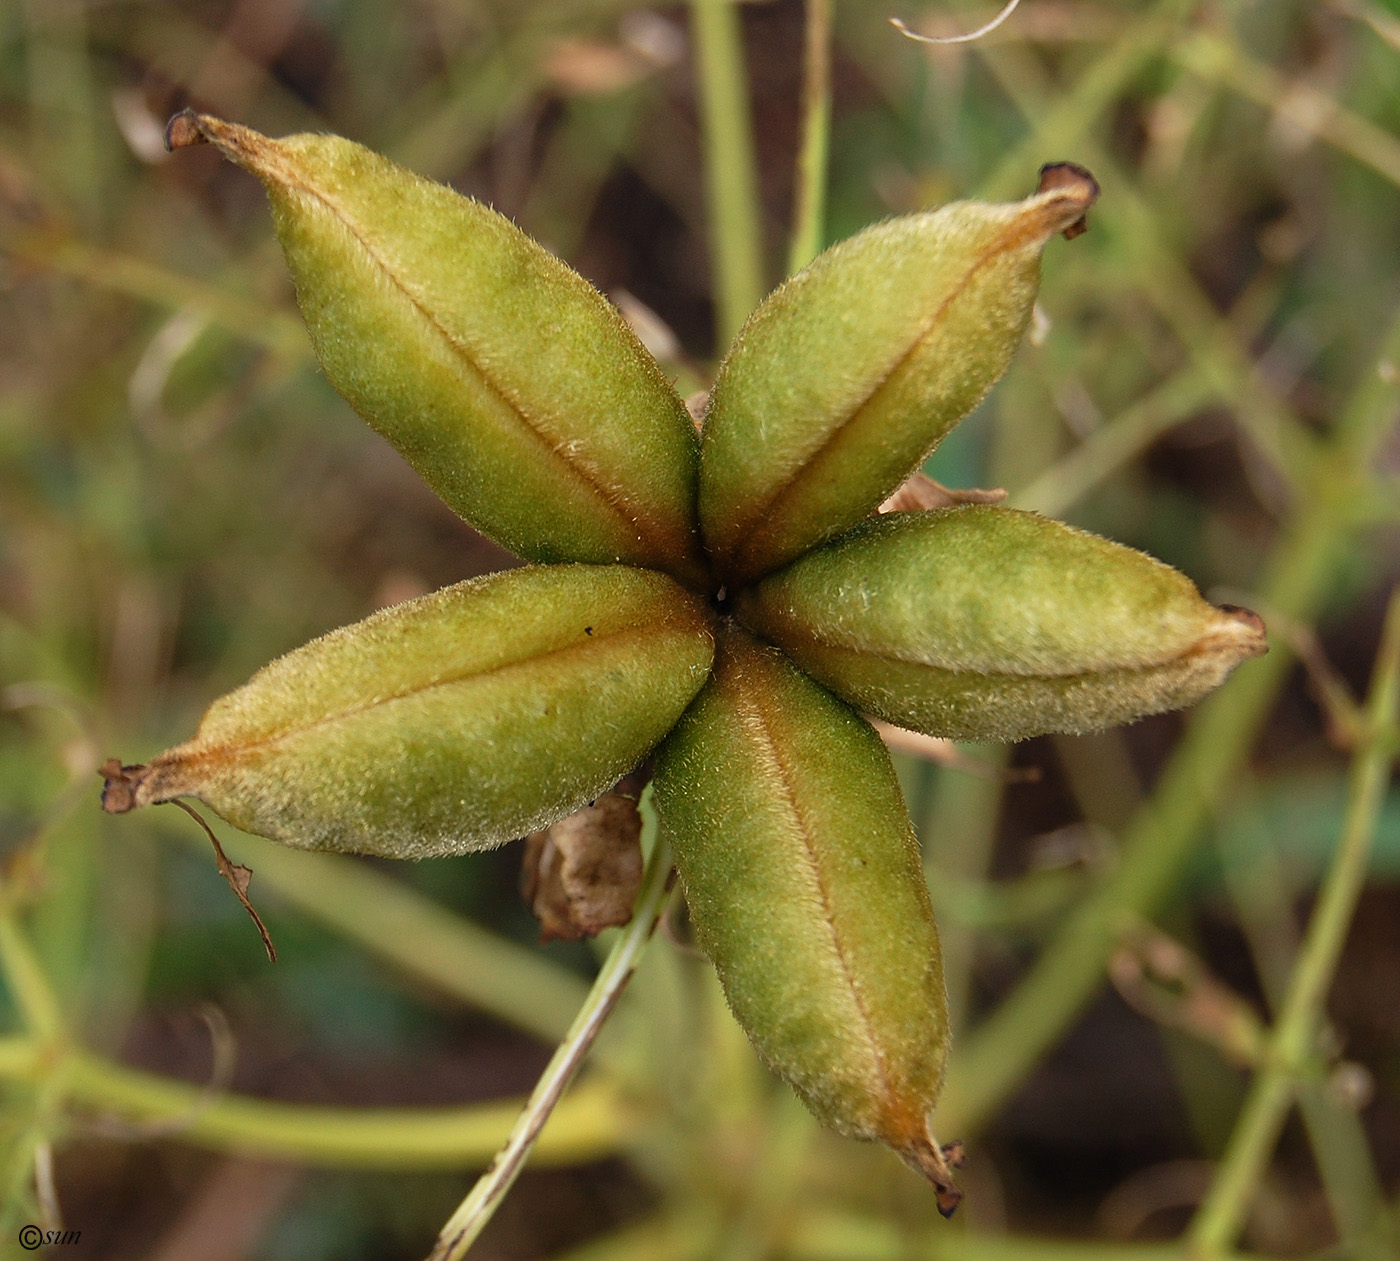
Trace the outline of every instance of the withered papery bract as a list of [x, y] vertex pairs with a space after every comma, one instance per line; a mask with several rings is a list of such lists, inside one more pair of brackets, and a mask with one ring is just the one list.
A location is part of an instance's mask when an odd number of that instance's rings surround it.
[[341, 138], [306, 134], [278, 140], [192, 112], [172, 120], [175, 146], [207, 140], [263, 180], [313, 344], [330, 381], [469, 523], [536, 565], [464, 584], [377, 615], [292, 652], [213, 705], [191, 741], [113, 776], [103, 802], [115, 812], [188, 794], [236, 825], [294, 845], [405, 857], [465, 852], [536, 830], [578, 809], [654, 753], [657, 811], [687, 888], [695, 929], [758, 1052], [832, 1129], [888, 1144], [935, 1183], [945, 1212], [957, 1198], [929, 1125], [949, 1045], [938, 940], [911, 827], [885, 748], [858, 710], [941, 737], [1017, 739], [1042, 731], [1089, 730], [1195, 701], [1266, 643], [1256, 616], [1207, 606], [1186, 577], [1137, 552], [1030, 515], [981, 504], [873, 515], [1005, 370], [1036, 300], [1041, 252], [1054, 234], [1077, 235], [1099, 190], [1086, 171], [1065, 163], [1046, 169], [1041, 190], [1018, 204], [963, 203], [877, 225], [834, 247], [760, 304], [719, 369], [699, 443], [681, 399], [614, 309], [581, 278], [493, 212]]

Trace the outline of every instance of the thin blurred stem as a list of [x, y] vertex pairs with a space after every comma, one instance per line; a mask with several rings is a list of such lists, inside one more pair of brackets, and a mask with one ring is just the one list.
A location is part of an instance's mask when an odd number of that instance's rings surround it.
[[736, 5], [729, 0], [690, 0], [704, 143], [716, 295], [716, 332], [719, 351], [723, 351], [765, 292], [757, 166], [742, 47], [742, 32]]
[[100, 117], [91, 58], [87, 48], [86, 7], [77, 0], [28, 0], [24, 7], [27, 28], [24, 48], [34, 157], [39, 169], [49, 171], [56, 185], [64, 190], [70, 206], [78, 211], [89, 225], [95, 226], [104, 209], [100, 188], [104, 187], [108, 164], [95, 132], [94, 120]]
[[793, 230], [787, 269], [789, 275], [801, 271], [820, 251], [824, 242], [826, 190], [832, 105], [831, 97], [832, 21], [833, 0], [807, 0], [804, 52], [804, 76], [802, 96], [802, 136], [796, 171], [796, 199]]
[[48, 233], [27, 232], [7, 236], [3, 246], [11, 255], [71, 276], [86, 283], [170, 310], [188, 310], [251, 342], [264, 346], [291, 361], [310, 358], [311, 348], [303, 325], [294, 315], [259, 304], [141, 258], [97, 247], [77, 238]]
[[[455, 1108], [344, 1108], [283, 1103], [241, 1096], [132, 1069], [77, 1047], [54, 1053], [51, 1045], [31, 1037], [0, 1038], [0, 1080], [33, 1084], [56, 1107], [60, 1099], [102, 1119], [91, 1123], [98, 1130], [131, 1138], [167, 1136], [214, 1149], [335, 1166], [381, 1169], [458, 1168], [487, 1163], [518, 1113], [513, 1099]], [[573, 1163], [606, 1155], [620, 1147], [631, 1125], [612, 1088], [592, 1084], [574, 1093], [559, 1109], [538, 1154], [548, 1163]]]
[[1392, 743], [1400, 700], [1400, 592], [1390, 600], [1367, 716], [1370, 737], [1353, 762], [1350, 798], [1341, 841], [1322, 889], [1282, 1010], [1270, 1040], [1265, 1068], [1256, 1077], [1214, 1182], [1191, 1227], [1189, 1237], [1204, 1257], [1229, 1244], [1238, 1234], [1297, 1089], [1298, 1065], [1312, 1052], [1323, 1017], [1323, 1007], [1367, 873], [1367, 867], [1394, 755]]
[[[254, 871], [253, 897], [259, 887], [271, 886], [287, 902], [373, 954], [466, 1003], [549, 1043], [562, 1036], [587, 993], [586, 981], [538, 953], [511, 943], [451, 912], [404, 883], [352, 858], [329, 854], [310, 854], [232, 834], [227, 840], [228, 852]], [[203, 840], [192, 828], [178, 832], [193, 846]]]
[[782, 1230], [790, 1216], [817, 1126], [815, 1119], [795, 1095], [784, 1089], [771, 1097], [768, 1121], [764, 1128], [763, 1148], [747, 1181], [747, 1194], [736, 1220], [726, 1222], [722, 1244], [710, 1254], [717, 1261], [759, 1261], [775, 1255]]
[[670, 845], [656, 834], [631, 922], [620, 934], [571, 1028], [556, 1050], [505, 1142], [486, 1172], [444, 1226], [429, 1261], [459, 1261], [489, 1221], [522, 1170], [541, 1133], [623, 991], [651, 937], [666, 900], [672, 863]]
[[64, 1035], [64, 1023], [59, 1002], [50, 985], [32, 945], [18, 923], [11, 902], [12, 890], [2, 890], [0, 894], [0, 967], [6, 984], [28, 1030], [43, 1042], [56, 1042]]
[[[495, 1152], [517, 1109], [513, 1100], [450, 1108], [343, 1108], [280, 1103], [227, 1094], [138, 1071], [77, 1050], [56, 1066], [69, 1101], [98, 1113], [121, 1117], [115, 1132], [134, 1138], [158, 1134], [213, 1148], [327, 1165], [384, 1169], [459, 1168], [484, 1165]], [[618, 1149], [629, 1125], [613, 1091], [600, 1086], [578, 1092], [560, 1112], [540, 1155], [559, 1164], [588, 1160]]]
[[[931, 805], [919, 823], [926, 851], [925, 873], [940, 916], [940, 934], [951, 1030], [956, 1038], [965, 1026], [968, 998], [972, 990], [975, 941], [982, 924], [974, 923], [975, 912], [986, 910], [989, 901], [1004, 910], [1026, 886], [1016, 889], [988, 880], [1003, 795], [1003, 784], [998, 779], [976, 778], [941, 767], [929, 769], [935, 778]], [[977, 756], [999, 771], [1005, 766], [1008, 751], [1005, 745], [978, 749]]]
[[[1247, 664], [1227, 686], [1197, 709], [1153, 796], [1125, 835], [1121, 862], [1112, 875], [1071, 914], [1019, 987], [981, 1026], [965, 1037], [953, 1063], [939, 1112], [940, 1133], [967, 1133], [986, 1121], [1076, 1017], [1095, 992], [1127, 916], [1150, 913], [1168, 895], [1196, 848], [1204, 822], [1232, 781], [1293, 662], [1286, 646], [1275, 642], [1268, 656]], [[1392, 423], [1395, 387], [1376, 370], [1365, 374], [1322, 457], [1314, 463], [1306, 497], [1272, 552], [1259, 588], [1266, 604], [1297, 620], [1311, 622], [1337, 575], [1353, 530], [1349, 512], [1377, 445]], [[1376, 365], [1400, 357], [1400, 322], [1397, 318], [1373, 356]]]
[[[1300, 945], [1292, 912], [1298, 890], [1280, 859], [1266, 821], [1260, 817], [1257, 803], [1249, 801], [1235, 813], [1234, 842], [1220, 847], [1220, 859], [1225, 883], [1271, 1007], [1276, 1013], [1284, 1004]], [[1364, 1126], [1353, 1105], [1337, 1097], [1324, 1081], [1300, 1081], [1298, 1103], [1342, 1247], [1355, 1254], [1357, 1261], [1394, 1255], [1369, 1248], [1368, 1239], [1382, 1222], [1383, 1190]]]
[[1123, 409], [1114, 419], [1093, 431], [1084, 441], [1013, 496], [1012, 506], [1058, 517], [1125, 464], [1131, 462], [1157, 438], [1192, 415], [1217, 395], [1193, 362], [1163, 381]]
[[1159, 56], [1162, 48], [1196, 5], [1194, 0], [1161, 0], [1155, 9], [1125, 24], [1123, 38], [1099, 55], [1068, 92], [1058, 91], [1050, 95], [1036, 114], [1027, 137], [1003, 157], [981, 188], [981, 195], [992, 201], [1027, 193], [1027, 174], [1049, 158], [1073, 158], [1085, 138], [1093, 134], [1111, 105], [1146, 64]]
[[1170, 55], [1181, 67], [1204, 80], [1224, 86], [1271, 111], [1294, 126], [1327, 142], [1396, 185], [1400, 185], [1400, 140], [1298, 76], [1288, 78], [1248, 56], [1240, 46], [1212, 33], [1200, 31], [1170, 49]]

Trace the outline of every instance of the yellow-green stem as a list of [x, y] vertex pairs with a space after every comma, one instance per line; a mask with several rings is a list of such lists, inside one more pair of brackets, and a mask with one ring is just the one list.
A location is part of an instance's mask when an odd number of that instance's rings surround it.
[[0, 890], [0, 970], [26, 1028], [42, 1042], [58, 1042], [64, 1034], [64, 1024], [59, 1003], [50, 985], [35, 951], [17, 920], [12, 900], [14, 890]]
[[1233, 1240], [1240, 1229], [1297, 1089], [1296, 1066], [1313, 1050], [1323, 1013], [1323, 1006], [1365, 878], [1371, 847], [1393, 760], [1390, 738], [1395, 728], [1400, 690], [1400, 596], [1398, 592], [1390, 602], [1368, 710], [1368, 739], [1353, 762], [1349, 800], [1341, 841], [1326, 879], [1269, 1046], [1264, 1068], [1255, 1079], [1215, 1180], [1188, 1233], [1202, 1257], [1211, 1257]]
[[692, 27], [695, 45], [698, 96], [702, 117], [716, 307], [716, 343], [721, 354], [766, 291], [755, 151], [738, 12], [732, 0], [691, 0]]
[[[321, 1165], [381, 1169], [469, 1168], [484, 1165], [496, 1151], [518, 1112], [518, 1100], [495, 1101], [463, 1107], [423, 1108], [373, 1108], [313, 1106], [256, 1099], [170, 1079], [121, 1065], [82, 1049], [58, 1050], [32, 1037], [14, 1036], [0, 1040], [0, 1079], [29, 1084], [43, 1092], [59, 1092], [69, 1109], [103, 1118], [98, 1128], [139, 1137], [157, 1133], [214, 1149]], [[612, 1087], [595, 1083], [576, 1092], [559, 1109], [537, 1153], [547, 1163], [575, 1163], [611, 1154], [625, 1143], [631, 1122]]]
[[794, 220], [787, 271], [790, 276], [801, 270], [821, 251], [824, 239], [825, 201], [831, 118], [832, 0], [807, 0], [804, 51], [804, 77], [802, 95], [802, 138], [797, 162]]
[[652, 934], [665, 902], [672, 864], [670, 846], [656, 834], [655, 817], [648, 811], [648, 829], [654, 837], [643, 882], [630, 922], [617, 939], [572, 1027], [558, 1047], [513, 1127], [509, 1137], [467, 1197], [444, 1226], [429, 1261], [459, 1261], [484, 1228], [522, 1170], [544, 1128], [630, 978]]
[[[449, 911], [406, 884], [355, 858], [294, 850], [237, 833], [225, 841], [229, 854], [253, 870], [252, 897], [270, 886], [284, 900], [370, 952], [448, 994], [549, 1043], [561, 1037], [587, 993], [587, 982], [536, 952], [514, 944]], [[178, 834], [197, 847], [206, 843], [193, 827], [181, 827]]]

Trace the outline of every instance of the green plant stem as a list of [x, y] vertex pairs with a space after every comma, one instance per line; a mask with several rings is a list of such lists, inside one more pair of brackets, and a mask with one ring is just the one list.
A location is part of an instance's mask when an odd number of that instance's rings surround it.
[[794, 219], [787, 271], [790, 276], [805, 267], [822, 250], [825, 227], [825, 206], [831, 119], [832, 0], [807, 0], [804, 51], [804, 75], [802, 95], [802, 135], [796, 170], [796, 191]]
[[[225, 843], [229, 854], [255, 871], [252, 896], [269, 886], [291, 905], [412, 976], [549, 1044], [560, 1039], [588, 992], [586, 981], [536, 952], [511, 943], [450, 912], [412, 888], [358, 860], [336, 855], [298, 851], [241, 835], [230, 835]], [[194, 828], [180, 827], [177, 834], [199, 849], [208, 843]]]
[[1126, 407], [1113, 419], [1093, 431], [1086, 439], [1013, 496], [1012, 506], [1057, 518], [1124, 465], [1128, 464], [1165, 432], [1183, 422], [1217, 397], [1214, 389], [1193, 362], [1156, 385]]
[[783, 1226], [790, 1217], [812, 1143], [817, 1133], [817, 1122], [803, 1104], [790, 1091], [783, 1090], [772, 1094], [761, 1150], [746, 1181], [747, 1194], [736, 1216], [725, 1224], [722, 1243], [711, 1252], [714, 1261], [761, 1261], [775, 1255]]
[[1400, 185], [1400, 141], [1381, 127], [1350, 110], [1299, 75], [1288, 77], [1247, 55], [1237, 43], [1229, 42], [1213, 32], [1200, 31], [1169, 49], [1170, 55], [1182, 68], [1208, 82], [1219, 84], [1271, 111], [1303, 131], [1317, 137], [1376, 172], [1393, 184]]
[[34, 949], [17, 921], [12, 903], [13, 889], [0, 890], [0, 969], [26, 1027], [42, 1043], [59, 1043], [64, 1036], [65, 1027], [59, 1002], [50, 985]]
[[737, 6], [729, 0], [690, 0], [703, 135], [715, 280], [717, 345], [722, 353], [765, 292], [756, 160]]
[[[517, 1110], [513, 1100], [453, 1108], [343, 1108], [279, 1103], [220, 1093], [134, 1070], [83, 1052], [74, 1052], [59, 1069], [69, 1102], [106, 1114], [115, 1114], [132, 1122], [132, 1138], [155, 1132], [213, 1148], [325, 1165], [388, 1169], [480, 1167], [492, 1157]], [[578, 1092], [560, 1112], [540, 1155], [552, 1163], [575, 1163], [617, 1151], [629, 1126], [613, 1091], [601, 1086]]]
[[486, 1171], [443, 1228], [429, 1261], [459, 1261], [477, 1238], [517, 1178], [563, 1094], [620, 997], [654, 931], [668, 893], [672, 862], [669, 844], [658, 833], [654, 840], [630, 924], [621, 932], [567, 1035], [557, 1048], [504, 1144]]
[[[1279, 1012], [1286, 1000], [1288, 985], [1301, 948], [1294, 920], [1294, 905], [1300, 889], [1282, 861], [1257, 802], [1249, 801], [1235, 812], [1234, 840], [1218, 837], [1223, 877], [1272, 1011]], [[1339, 1245], [1363, 1261], [1396, 1254], [1395, 1240], [1388, 1254], [1372, 1247], [1368, 1238], [1384, 1224], [1382, 1182], [1371, 1155], [1366, 1129], [1355, 1107], [1332, 1091], [1317, 1072], [1299, 1083], [1298, 1104], [1338, 1234]], [[1359, 706], [1355, 726], [1358, 742], [1363, 738]], [[1267, 1040], [1261, 1050], [1267, 1057]]]
[[[1101, 119], [1145, 65], [1159, 57], [1162, 49], [1195, 6], [1194, 0], [1162, 0], [1153, 10], [1125, 22], [1123, 38], [1102, 52], [1068, 92], [1058, 91], [1048, 95], [1032, 121], [1028, 136], [1004, 155], [979, 192], [990, 201], [1025, 195], [1027, 175], [1049, 157], [1071, 157], [1100, 124]], [[968, 46], [980, 53], [992, 46], [976, 43]]]
[[213, 284], [176, 273], [156, 263], [138, 257], [94, 246], [84, 240], [54, 233], [25, 232], [6, 235], [4, 249], [17, 258], [57, 271], [93, 286], [173, 311], [187, 310], [252, 343], [266, 347], [289, 362], [310, 360], [311, 348], [303, 325], [294, 314], [268, 307], [217, 287]]
[[[1127, 918], [1148, 914], [1165, 899], [1196, 849], [1204, 822], [1235, 776], [1293, 661], [1285, 645], [1275, 643], [1268, 656], [1246, 665], [1231, 682], [1196, 711], [1155, 792], [1126, 834], [1121, 861], [1111, 878], [1079, 905], [1013, 994], [956, 1048], [939, 1113], [939, 1131], [948, 1135], [969, 1133], [986, 1121], [1076, 1017], [1100, 985], [1105, 964]], [[1331, 440], [1311, 467], [1310, 492], [1274, 548], [1260, 588], [1265, 605], [1306, 624], [1314, 620], [1345, 555], [1352, 528], [1349, 512], [1376, 446], [1391, 421], [1394, 389], [1374, 370], [1365, 375]], [[1390, 328], [1373, 362], [1400, 358], [1400, 323]]]
[[[68, 1107], [104, 1118], [96, 1127], [135, 1139], [160, 1134], [214, 1149], [324, 1165], [376, 1169], [461, 1168], [484, 1165], [498, 1148], [519, 1110], [514, 1099], [454, 1108], [344, 1108], [283, 1103], [240, 1096], [136, 1070], [78, 1048], [60, 1052], [32, 1037], [13, 1036], [0, 1040], [0, 1079], [57, 1090]], [[615, 1152], [624, 1142], [632, 1124], [611, 1087], [595, 1084], [580, 1089], [561, 1105], [537, 1153], [545, 1163], [575, 1163]]]
[[1296, 1092], [1300, 1064], [1313, 1052], [1323, 1015], [1323, 1007], [1365, 879], [1369, 855], [1394, 756], [1390, 744], [1400, 701], [1400, 596], [1398, 592], [1390, 601], [1368, 712], [1369, 737], [1353, 762], [1350, 797], [1340, 845], [1326, 879], [1268, 1049], [1265, 1066], [1256, 1077], [1216, 1177], [1190, 1228], [1189, 1237], [1202, 1256], [1211, 1256], [1237, 1236]]

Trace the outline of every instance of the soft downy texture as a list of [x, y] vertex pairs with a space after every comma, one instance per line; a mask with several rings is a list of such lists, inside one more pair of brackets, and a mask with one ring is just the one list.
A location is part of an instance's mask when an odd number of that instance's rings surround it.
[[1080, 232], [1098, 185], [1071, 163], [1045, 167], [1037, 194], [1008, 206], [966, 202], [877, 225], [833, 248], [759, 306], [719, 370], [699, 444], [680, 399], [617, 314], [591, 287], [496, 214], [336, 136], [267, 137], [188, 112], [171, 121], [172, 144], [209, 140], [264, 181], [314, 345], [330, 380], [464, 518], [526, 559], [548, 563], [468, 583], [379, 614], [291, 653], [212, 706], [194, 739], [138, 767], [116, 767], [103, 801], [114, 812], [191, 794], [234, 824], [295, 845], [410, 858], [482, 848], [552, 824], [656, 754], [655, 802], [684, 879], [694, 923], [737, 1016], [760, 1054], [833, 1130], [886, 1143], [934, 1183], [944, 1212], [958, 1202], [945, 1159], [929, 1128], [949, 1046], [940, 950], [912, 828], [884, 745], [853, 706], [933, 734], [1001, 738], [1106, 725], [1193, 700], [1264, 644], [1257, 618], [1207, 606], [1184, 576], [1126, 548], [1020, 513], [972, 505], [867, 519], [1004, 371], [1032, 311], [1045, 243]]
[[211, 707], [192, 740], [158, 756], [133, 779], [129, 808], [194, 794], [233, 825], [303, 848], [418, 858], [482, 850], [525, 835], [586, 804], [631, 770], [674, 724], [708, 675], [714, 645], [704, 604], [664, 575], [617, 566], [533, 566], [477, 579], [383, 611], [354, 626], [335, 631], [277, 660]]
[[1236, 664], [1267, 649], [1261, 621], [1248, 611], [1210, 606], [1183, 574], [1139, 552], [1033, 514], [992, 506], [966, 505], [928, 511], [892, 513], [872, 520], [738, 595], [737, 611], [745, 622], [782, 647], [808, 672], [860, 709], [905, 728], [954, 739], [1013, 741], [1051, 732], [1087, 732], [1193, 703], [1220, 684]]
[[940, 950], [917, 844], [888, 753], [870, 725], [792, 666], [782, 654], [733, 626], [722, 631], [712, 678], [658, 754], [655, 783], [659, 816], [676, 854], [697, 938], [717, 966], [729, 1003], [766, 1061], [796, 1089], [819, 1119], [841, 1133], [885, 1142], [911, 1162], [952, 1184], [927, 1124], [942, 1081], [949, 1037]]
[[532, 561], [617, 562], [664, 569], [692, 582], [702, 579], [695, 522], [696, 435], [680, 397], [615, 308], [585, 280], [491, 209], [396, 166], [377, 154], [340, 137], [306, 134], [276, 140], [208, 116], [186, 114], [181, 132], [208, 140], [263, 181], [309, 333], [327, 377], [365, 419], [398, 448], [445, 502], [475, 527], [517, 555]]
[[880, 223], [831, 248], [764, 301], [742, 330], [717, 373], [703, 428], [699, 510], [705, 541], [718, 569], [732, 584], [756, 578], [863, 520], [914, 471], [1002, 374], [1021, 339], [1038, 293], [1041, 255], [1047, 242], [1058, 232], [1076, 232], [1099, 190], [1089, 173], [1064, 165], [1047, 169], [1044, 190], [1017, 204], [962, 202]]

